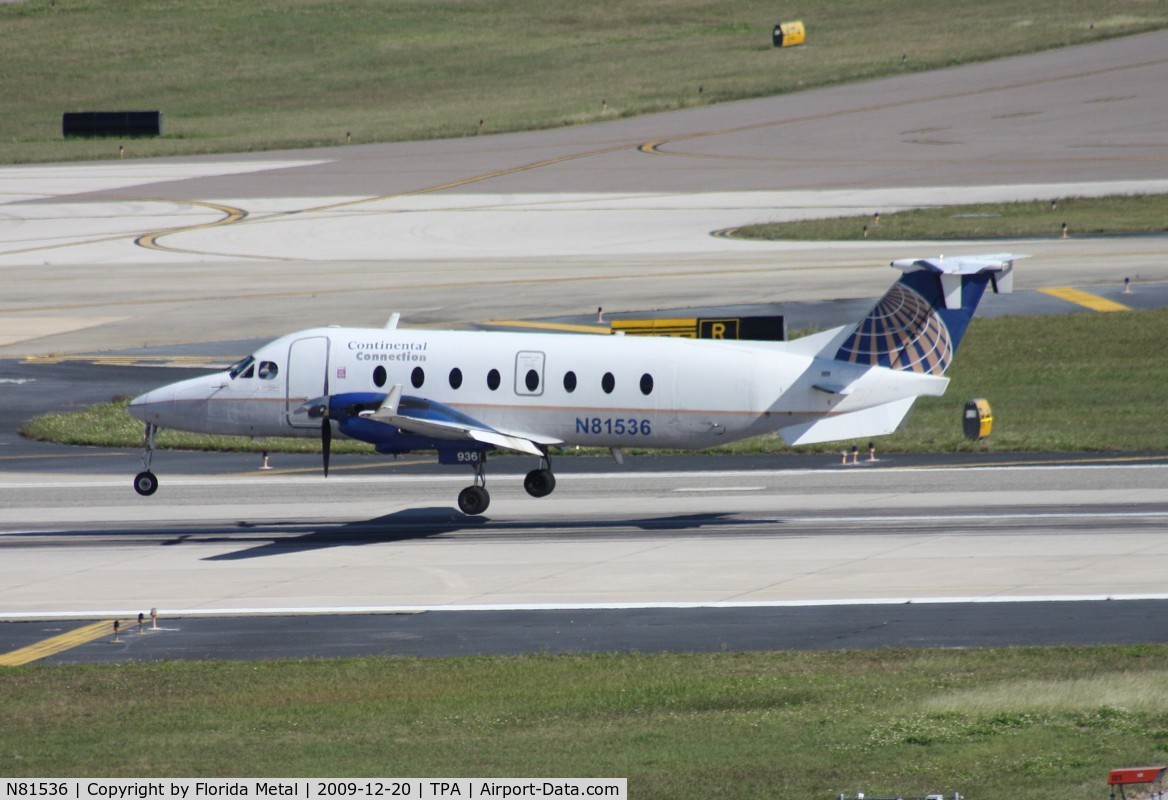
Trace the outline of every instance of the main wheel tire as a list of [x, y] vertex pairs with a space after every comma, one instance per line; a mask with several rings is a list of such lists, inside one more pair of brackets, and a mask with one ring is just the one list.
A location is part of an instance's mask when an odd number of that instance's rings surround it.
[[153, 473], [147, 470], [142, 472], [135, 476], [134, 481], [134, 488], [137, 493], [142, 496], [149, 496], [154, 494], [158, 487], [158, 479]]
[[479, 515], [485, 512], [490, 502], [490, 497], [485, 488], [478, 486], [469, 486], [462, 490], [458, 497], [458, 506], [463, 513], [469, 516]]
[[550, 470], [544, 469], [531, 470], [525, 477], [524, 482], [524, 489], [532, 496], [537, 498], [544, 497], [552, 493], [556, 485], [556, 481], [554, 475]]

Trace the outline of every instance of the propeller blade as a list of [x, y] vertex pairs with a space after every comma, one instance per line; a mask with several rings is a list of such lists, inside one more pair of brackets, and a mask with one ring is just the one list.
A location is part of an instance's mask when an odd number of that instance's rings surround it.
[[322, 421], [321, 433], [322, 443], [323, 469], [324, 477], [328, 477], [332, 435], [331, 426], [331, 422], [327, 416]]

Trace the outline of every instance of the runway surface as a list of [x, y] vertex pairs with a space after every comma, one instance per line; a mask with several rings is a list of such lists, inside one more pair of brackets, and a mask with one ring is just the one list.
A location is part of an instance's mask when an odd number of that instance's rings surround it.
[[[885, 264], [896, 257], [1012, 250], [1033, 254], [1018, 272], [1016, 289], [1073, 286], [1110, 297], [1131, 277], [1136, 286], [1168, 284], [1168, 239], [1152, 237], [952, 243], [755, 243], [711, 237], [710, 231], [760, 220], [966, 202], [1168, 190], [1168, 146], [1161, 133], [1168, 98], [1168, 32], [1084, 47], [820, 91], [562, 130], [445, 141], [208, 158], [1, 168], [0, 267], [7, 288], [0, 316], [0, 353], [7, 361], [0, 389], [13, 424], [36, 411], [87, 405], [164, 375], [147, 367], [94, 366], [94, 352], [164, 353], [177, 359], [200, 343], [271, 338], [310, 323], [381, 324], [395, 310], [413, 325], [465, 325], [621, 310], [872, 299], [896, 277]], [[255, 457], [156, 457], [163, 488], [149, 502], [132, 495], [133, 452], [52, 448], [15, 441], [7, 424], [0, 433], [0, 617], [0, 651], [35, 646], [56, 627], [79, 638], [72, 646], [35, 650], [33, 658], [238, 657], [358, 652], [528, 652], [534, 649], [684, 649], [922, 644], [953, 646], [1061, 641], [1159, 641], [1168, 493], [1162, 459], [1074, 458], [1062, 465], [895, 459], [847, 468], [813, 457], [775, 467], [724, 461], [623, 471], [559, 458], [557, 493], [538, 502], [521, 493], [519, 460], [492, 461], [490, 515], [474, 521], [452, 510], [466, 475], [366, 462], [322, 481], [312, 459], [288, 459], [275, 474], [255, 472]], [[103, 626], [154, 607], [171, 631], [112, 645]], [[276, 619], [311, 612], [327, 614], [339, 635], [311, 637]]]
[[1168, 545], [1162, 534], [1168, 513], [1168, 464], [1159, 460], [1087, 465], [1025, 465], [915, 468], [912, 462], [780, 471], [707, 469], [661, 472], [573, 472], [569, 459], [557, 459], [562, 485], [541, 502], [524, 495], [518, 475], [492, 475], [493, 505], [483, 518], [467, 518], [453, 509], [454, 494], [469, 481], [465, 474], [308, 477], [304, 475], [168, 477], [153, 499], [136, 499], [126, 479], [24, 474], [1, 482], [0, 545], [5, 551], [0, 606], [7, 616], [46, 613], [90, 617], [160, 607], [174, 612], [432, 608], [882, 600], [1064, 596], [1146, 596], [1161, 593]]

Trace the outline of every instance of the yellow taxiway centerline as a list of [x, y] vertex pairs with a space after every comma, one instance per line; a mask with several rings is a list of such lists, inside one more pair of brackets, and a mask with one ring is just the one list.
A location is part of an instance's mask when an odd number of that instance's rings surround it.
[[610, 328], [596, 325], [589, 325], [532, 321], [510, 320], [495, 320], [484, 324], [497, 327], [536, 329], [566, 332], [585, 333], [607, 335], [611, 334]]
[[[113, 635], [114, 620], [105, 620], [89, 624], [73, 630], [4, 654], [0, 654], [0, 666], [21, 666], [63, 652], [106, 636]], [[123, 631], [127, 631], [131, 621], [118, 621]]]
[[1051, 287], [1042, 289], [1038, 291], [1053, 297], [1100, 312], [1128, 311], [1132, 310], [1128, 306], [1106, 299], [1090, 293], [1069, 287]]

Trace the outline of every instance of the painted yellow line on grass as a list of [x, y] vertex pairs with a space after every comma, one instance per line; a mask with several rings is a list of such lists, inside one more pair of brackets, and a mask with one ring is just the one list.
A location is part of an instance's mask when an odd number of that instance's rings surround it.
[[[0, 656], [0, 666], [21, 666], [74, 648], [106, 636], [113, 636], [113, 620], [102, 620], [10, 652]], [[123, 632], [127, 630], [130, 621], [119, 621]]]
[[1090, 293], [1069, 287], [1051, 287], [1042, 289], [1038, 291], [1053, 297], [1100, 312], [1130, 311], [1131, 309], [1124, 305], [1098, 296]]

